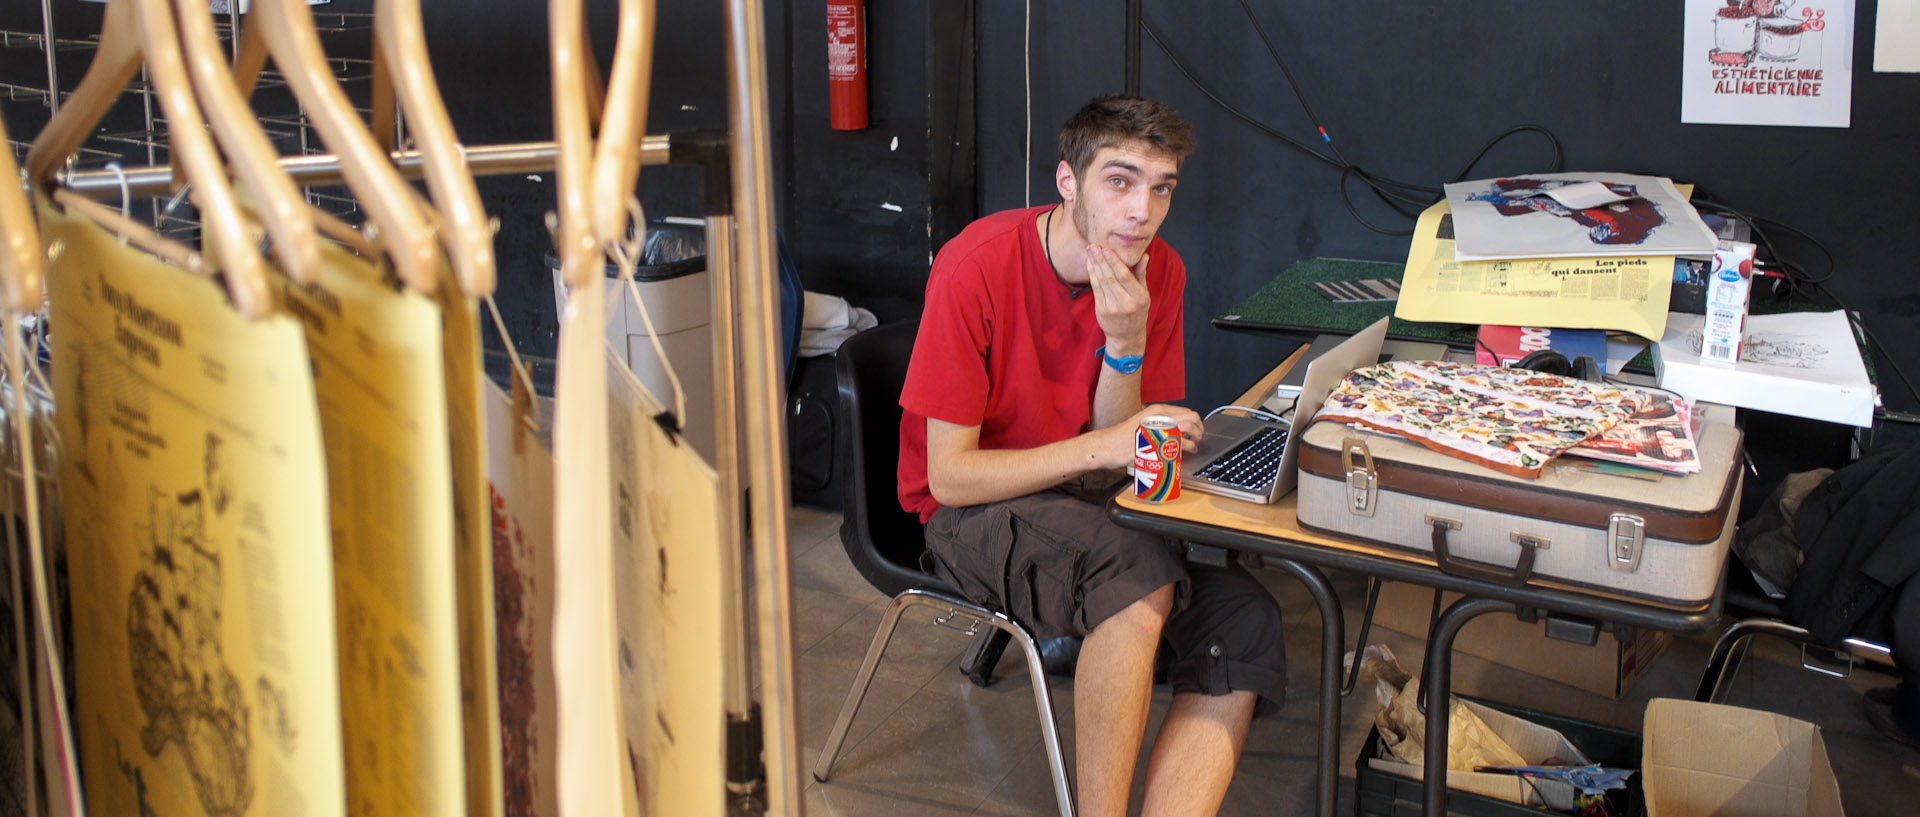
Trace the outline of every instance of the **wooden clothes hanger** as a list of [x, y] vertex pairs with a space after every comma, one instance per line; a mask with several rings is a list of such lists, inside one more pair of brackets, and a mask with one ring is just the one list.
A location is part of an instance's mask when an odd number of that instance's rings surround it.
[[251, 194], [253, 206], [273, 240], [273, 250], [283, 272], [303, 284], [319, 280], [321, 252], [313, 210], [287, 174], [277, 166], [277, 153], [242, 96], [228, 67], [226, 50], [220, 42], [204, 0], [172, 0], [184, 59], [205, 116], [233, 171]]
[[[44, 274], [43, 253], [30, 204], [20, 185], [19, 170], [14, 161], [11, 149], [0, 149], [0, 308], [11, 313], [33, 312], [40, 306]], [[8, 143], [4, 122], [0, 122], [0, 146]]]
[[625, 240], [629, 215], [628, 200], [633, 196], [641, 165], [640, 147], [646, 131], [656, 11], [654, 0], [621, 0], [615, 53], [601, 117], [601, 125], [592, 168], [590, 213], [593, 235], [603, 248]]
[[[550, 5], [550, 42], [552, 58], [558, 198], [556, 240], [560, 248], [564, 281], [571, 287], [586, 282], [588, 275], [600, 275], [601, 250], [625, 242], [630, 212], [628, 206], [641, 166], [640, 148], [645, 131], [656, 7], [653, 0], [621, 0], [615, 57], [609, 81], [602, 92], [596, 65], [586, 36], [585, 17], [580, 0], [557, 0]], [[592, 261], [568, 263], [570, 248]], [[596, 121], [601, 129], [597, 139], [591, 134]]]
[[326, 145], [337, 156], [348, 185], [378, 231], [377, 240], [385, 245], [399, 277], [416, 291], [431, 294], [437, 285], [439, 257], [434, 230], [418, 193], [399, 175], [334, 79], [305, 0], [253, 0], [234, 63], [235, 79], [243, 95], [250, 93], [267, 57], [271, 57]]
[[556, 208], [555, 241], [564, 283], [571, 289], [587, 285], [603, 274], [601, 258], [590, 227], [590, 191], [595, 147], [591, 131], [594, 107], [588, 98], [598, 83], [585, 30], [585, 17], [582, 0], [551, 0], [549, 7], [549, 32], [555, 144]]
[[[473, 176], [434, 79], [426, 46], [419, 0], [375, 0], [374, 13], [377, 74], [385, 77], [421, 154], [431, 198], [440, 217], [443, 242], [464, 293], [472, 298], [489, 294], [494, 290], [496, 270], [492, 229], [481, 204]], [[376, 123], [381, 117], [378, 112], [392, 110], [393, 102], [383, 103], [376, 92]], [[376, 127], [376, 133], [391, 134], [394, 126], [388, 122], [383, 132]], [[376, 80], [376, 89], [386, 84]]]
[[274, 313], [275, 307], [262, 258], [237, 202], [218, 152], [209, 135], [198, 126], [204, 119], [182, 55], [172, 9], [166, 0], [113, 0], [107, 5], [95, 58], [72, 95], [37, 136], [26, 157], [28, 178], [36, 184], [50, 185], [59, 166], [77, 150], [144, 62], [154, 91], [169, 122], [173, 151], [200, 215], [203, 244], [210, 246], [236, 309], [249, 319], [259, 320]]

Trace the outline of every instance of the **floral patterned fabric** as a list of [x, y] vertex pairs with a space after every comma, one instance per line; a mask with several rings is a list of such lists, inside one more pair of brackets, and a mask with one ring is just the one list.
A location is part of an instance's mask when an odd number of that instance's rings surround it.
[[1534, 478], [1560, 453], [1610, 428], [1635, 411], [1648, 396], [1644, 391], [1518, 369], [1438, 361], [1396, 361], [1352, 371], [1326, 400], [1314, 418], [1354, 423], [1406, 437], [1430, 448], [1516, 476]]

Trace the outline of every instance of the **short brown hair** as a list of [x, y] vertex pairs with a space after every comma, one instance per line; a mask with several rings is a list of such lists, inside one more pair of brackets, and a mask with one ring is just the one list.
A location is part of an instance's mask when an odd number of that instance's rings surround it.
[[1158, 101], [1127, 95], [1096, 96], [1063, 124], [1059, 138], [1060, 158], [1068, 163], [1077, 178], [1084, 172], [1100, 149], [1134, 141], [1143, 142], [1154, 151], [1171, 155], [1178, 166], [1193, 151], [1195, 144], [1192, 126], [1168, 105]]

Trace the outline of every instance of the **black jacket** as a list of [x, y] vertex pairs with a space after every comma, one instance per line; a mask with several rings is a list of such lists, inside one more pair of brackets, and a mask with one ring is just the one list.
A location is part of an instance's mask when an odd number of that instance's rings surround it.
[[[1901, 447], [1875, 452], [1835, 472], [1809, 493], [1795, 518], [1795, 531], [1805, 557], [1783, 606], [1789, 617], [1826, 643], [1837, 644], [1852, 634], [1885, 643], [1893, 631], [1892, 610], [1897, 591], [1920, 574], [1920, 447]], [[1920, 628], [1920, 622], [1912, 622], [1907, 629]]]

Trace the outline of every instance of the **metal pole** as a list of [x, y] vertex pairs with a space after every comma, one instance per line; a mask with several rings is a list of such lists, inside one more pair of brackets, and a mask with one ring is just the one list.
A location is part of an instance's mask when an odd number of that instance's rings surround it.
[[[166, 195], [172, 191], [173, 170], [169, 165], [130, 168], [121, 174], [103, 170], [62, 173], [59, 184], [89, 198], [103, 200], [120, 196], [123, 177], [132, 195]], [[554, 142], [529, 142], [470, 147], [465, 149], [474, 176], [483, 176], [552, 171], [557, 153]], [[338, 158], [330, 153], [283, 157], [278, 160], [279, 167], [302, 186], [331, 186], [345, 183]], [[670, 164], [670, 135], [649, 135], [643, 140], [642, 163], [648, 165]], [[395, 151], [391, 156], [402, 175], [410, 179], [421, 179], [424, 174], [422, 155], [418, 150]]]
[[1492, 612], [1514, 613], [1517, 606], [1510, 602], [1468, 596], [1454, 602], [1435, 622], [1428, 637], [1420, 694], [1427, 700], [1424, 740], [1425, 763], [1423, 769], [1423, 816], [1428, 817], [1445, 817], [1446, 807], [1449, 718], [1451, 714], [1451, 661], [1453, 645], [1460, 630], [1472, 618]]
[[707, 264], [713, 309], [711, 361], [715, 372], [713, 400], [715, 423], [714, 465], [719, 476], [720, 501], [727, 512], [720, 549], [727, 596], [723, 611], [723, 701], [728, 723], [727, 771], [729, 814], [756, 812], [765, 771], [760, 756], [759, 722], [753, 707], [751, 679], [753, 664], [751, 622], [755, 594], [747, 584], [746, 529], [740, 510], [746, 461], [741, 454], [741, 422], [736, 343], [738, 328], [734, 311], [728, 308], [737, 290], [734, 253], [735, 221], [730, 214], [707, 215]]
[[51, 113], [57, 113], [60, 105], [60, 91], [58, 81], [57, 63], [55, 55], [56, 41], [52, 13], [51, 0], [41, 0], [41, 14], [43, 29], [43, 53], [45, 61], [47, 80], [48, 106]]
[[767, 814], [799, 814], [797, 717], [786, 517], [788, 493], [779, 345], [772, 212], [763, 18], [759, 2], [730, 0], [727, 4], [730, 149], [734, 214], [737, 218], [740, 363], [753, 551], [755, 572], [767, 787]]
[[[1337, 806], [1339, 731], [1343, 696], [1340, 692], [1342, 655], [1344, 650], [1344, 619], [1338, 598], [1324, 572], [1314, 565], [1287, 559], [1272, 559], [1281, 567], [1296, 577], [1314, 597], [1322, 616], [1321, 691], [1317, 751], [1315, 813], [1319, 817], [1334, 817]], [[1359, 652], [1365, 645], [1361, 643], [1356, 647], [1355, 664], [1359, 664]]]
[[1140, 0], [1127, 0], [1126, 8], [1125, 43], [1125, 92], [1129, 95], [1138, 96], [1140, 89], [1140, 57], [1141, 5]]

